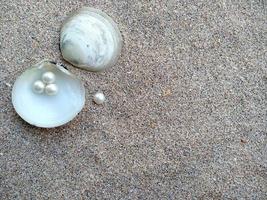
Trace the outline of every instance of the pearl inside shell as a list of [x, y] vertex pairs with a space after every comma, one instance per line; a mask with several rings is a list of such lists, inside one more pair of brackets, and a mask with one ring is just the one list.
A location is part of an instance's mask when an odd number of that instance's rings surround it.
[[45, 93], [48, 95], [53, 96], [51, 95], [56, 95], [58, 92], [58, 88], [56, 84], [49, 84], [47, 85], [46, 85], [45, 89]]
[[35, 93], [42, 94], [45, 90], [45, 94], [51, 96], [56, 95], [58, 92], [58, 86], [55, 84], [56, 76], [53, 72], [49, 71], [45, 72], [44, 72], [42, 76], [42, 81], [40, 80], [35, 81], [33, 84], [33, 89]]
[[42, 76], [42, 78], [43, 82], [47, 84], [54, 83], [56, 78], [54, 73], [52, 72], [45, 72]]
[[21, 74], [16, 80], [12, 89], [12, 102], [16, 111], [22, 119], [31, 124], [38, 127], [51, 128], [60, 126], [70, 121], [80, 112], [84, 105], [85, 101], [85, 90], [81, 81], [63, 67], [46, 60], [35, 65]]
[[43, 93], [43, 92], [45, 88], [45, 84], [40, 80], [38, 80], [34, 82], [33, 87], [34, 92], [35, 92], [39, 94]]

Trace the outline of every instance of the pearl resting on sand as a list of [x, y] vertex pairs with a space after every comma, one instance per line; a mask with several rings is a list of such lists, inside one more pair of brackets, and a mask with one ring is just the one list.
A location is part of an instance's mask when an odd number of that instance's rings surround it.
[[95, 103], [99, 105], [104, 103], [106, 99], [105, 95], [101, 92], [96, 92], [98, 93], [94, 94], [93, 99]]

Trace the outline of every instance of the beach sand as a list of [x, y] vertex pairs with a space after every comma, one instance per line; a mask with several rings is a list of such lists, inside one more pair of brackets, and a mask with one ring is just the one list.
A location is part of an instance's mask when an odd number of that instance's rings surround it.
[[[142, 1], [131, 0], [126, 1], [28, 0], [1, 0], [0, 9], [0, 199], [171, 199], [266, 199], [267, 185], [266, 111], [267, 77], [266, 57], [267, 47], [266, 1], [232, 0], [217, 1], [207, 0], [180, 1], [176, 0]], [[48, 59], [65, 64], [67, 68], [84, 82], [86, 89], [86, 105], [79, 115], [71, 122], [59, 128], [48, 129], [36, 128], [26, 123], [16, 114], [11, 102], [11, 90], [16, 78], [25, 70], [43, 59]], [[101, 73], [93, 73], [73, 67], [62, 59], [59, 48], [59, 37], [61, 24], [71, 12], [85, 5], [100, 9], [112, 17], [118, 25], [123, 37], [123, 49], [117, 64]], [[100, 90], [106, 95], [107, 101], [102, 105], [93, 104], [93, 94]]]

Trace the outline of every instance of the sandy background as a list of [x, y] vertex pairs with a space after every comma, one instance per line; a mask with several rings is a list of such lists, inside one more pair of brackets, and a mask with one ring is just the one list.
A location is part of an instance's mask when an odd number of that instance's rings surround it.
[[[126, 1], [30, 0], [1, 0], [0, 5], [0, 172], [0, 199], [267, 199], [267, 181], [266, 110], [267, 78], [266, 57], [267, 47], [266, 1], [232, 0], [180, 1], [176, 0], [142, 1], [130, 0]], [[62, 62], [85, 83], [87, 95], [86, 106], [73, 121], [62, 127], [48, 130], [32, 127], [22, 120], [15, 112], [11, 103], [11, 89], [16, 77], [26, 69], [44, 58]], [[103, 10], [117, 22], [124, 39], [124, 44], [122, 54], [116, 66], [98, 74], [77, 69], [63, 61], [59, 49], [59, 33], [61, 24], [68, 14], [84, 5], [91, 6]], [[102, 106], [97, 106], [92, 101], [92, 95], [98, 90], [102, 90], [109, 100]]]

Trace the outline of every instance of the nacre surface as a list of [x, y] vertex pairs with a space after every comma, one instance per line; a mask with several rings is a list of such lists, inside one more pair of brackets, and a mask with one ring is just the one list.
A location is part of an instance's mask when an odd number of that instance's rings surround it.
[[[83, 108], [85, 101], [85, 90], [82, 82], [62, 66], [45, 60], [28, 69], [17, 78], [12, 89], [12, 102], [15, 109], [19, 116], [27, 122], [37, 127], [50, 128], [60, 126], [72, 120]], [[45, 74], [50, 76], [47, 76], [51, 83], [43, 83], [46, 84], [44, 90], [42, 85], [42, 78]]]

